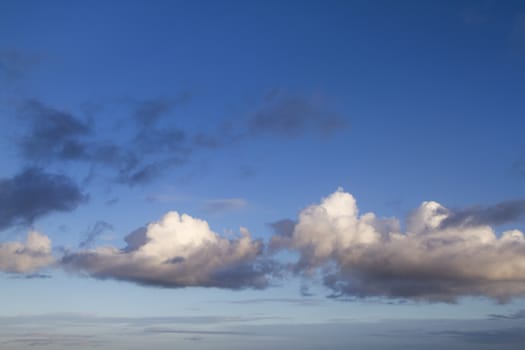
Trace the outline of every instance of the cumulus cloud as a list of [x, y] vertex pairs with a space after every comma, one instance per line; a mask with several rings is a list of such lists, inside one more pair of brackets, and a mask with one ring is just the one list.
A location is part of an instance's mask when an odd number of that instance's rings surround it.
[[11, 273], [32, 273], [53, 263], [54, 259], [51, 253], [51, 241], [47, 236], [35, 231], [30, 231], [25, 242], [10, 242], [0, 243], [0, 271]]
[[[399, 220], [379, 218], [372, 213], [359, 214], [355, 198], [349, 193], [339, 190], [316, 204], [308, 207], [300, 212], [298, 221], [291, 236], [279, 237], [279, 244], [300, 252], [300, 258], [296, 265], [297, 272], [308, 275], [320, 271], [325, 285], [334, 290], [334, 296], [341, 296], [411, 298], [424, 300], [454, 302], [458, 297], [468, 295], [485, 296], [504, 301], [516, 296], [525, 295], [525, 238], [520, 230], [505, 231], [499, 237], [489, 223], [492, 219], [482, 219], [470, 211], [461, 212], [461, 220], [457, 220], [458, 215], [436, 202], [424, 202], [411, 215], [407, 222], [407, 232], [401, 233]], [[487, 210], [491, 213], [496, 212], [494, 221], [500, 222], [500, 211]], [[512, 218], [516, 215], [502, 216], [506, 218]]]
[[31, 224], [38, 218], [52, 212], [61, 211], [72, 211], [81, 203], [85, 201], [87, 197], [71, 179], [63, 175], [47, 173], [37, 168], [29, 168], [11, 178], [0, 179], [0, 230], [18, 224]]
[[169, 212], [157, 222], [150, 223], [147, 227], [132, 232], [126, 239], [128, 246], [122, 249], [111, 247], [101, 247], [94, 249], [66, 253], [61, 262], [63, 267], [72, 272], [84, 273], [93, 277], [103, 279], [110, 278], [129, 281], [140, 284], [174, 288], [191, 286], [214, 287], [235, 289], [246, 288], [264, 288], [269, 284], [268, 275], [273, 268], [272, 264], [264, 260], [261, 255], [263, 248], [262, 242], [252, 239], [248, 231], [241, 227], [240, 235], [229, 239], [222, 237], [211, 230], [207, 222], [184, 214]]

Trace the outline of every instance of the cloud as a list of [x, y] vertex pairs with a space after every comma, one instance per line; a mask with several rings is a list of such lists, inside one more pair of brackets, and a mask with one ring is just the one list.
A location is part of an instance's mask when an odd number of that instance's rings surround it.
[[265, 288], [269, 283], [268, 275], [276, 267], [262, 258], [263, 245], [261, 241], [253, 240], [246, 229], [241, 228], [240, 236], [229, 239], [223, 238], [210, 229], [207, 222], [184, 214], [169, 212], [161, 219], [131, 233], [126, 239], [128, 246], [123, 249], [111, 247], [101, 247], [94, 249], [66, 253], [61, 262], [62, 266], [68, 271], [85, 274], [100, 279], [109, 278], [134, 282], [139, 284], [175, 288], [194, 286], [236, 289], [249, 288]]
[[27, 100], [22, 105], [19, 112], [19, 116], [22, 120], [29, 121], [30, 128], [27, 134], [22, 136], [19, 141], [19, 146], [23, 156], [27, 159], [33, 161], [66, 160], [87, 159], [88, 155], [87, 145], [83, 139], [92, 132], [91, 127], [88, 123], [77, 118], [70, 113], [47, 106], [36, 100]]
[[518, 320], [525, 319], [525, 309], [524, 309], [508, 315], [494, 314], [489, 315], [490, 318], [492, 319], [511, 320]]
[[250, 118], [248, 124], [249, 134], [256, 135], [268, 133], [286, 137], [290, 137], [297, 136], [307, 131], [311, 131], [324, 135], [328, 135], [344, 127], [346, 123], [342, 117], [337, 113], [329, 110], [315, 99], [289, 95], [278, 91], [267, 95], [267, 97], [264, 102], [259, 108]]
[[105, 221], [97, 221], [94, 225], [87, 230], [84, 235], [84, 238], [79, 245], [79, 248], [89, 248], [102, 233], [109, 231], [113, 231], [113, 226]]
[[18, 136], [17, 149], [23, 159], [31, 164], [43, 165], [52, 162], [62, 164], [73, 161], [85, 164], [90, 168], [88, 179], [101, 174], [114, 182], [131, 186], [149, 183], [171, 170], [189, 163], [196, 152], [227, 147], [240, 142], [249, 142], [258, 137], [269, 134], [286, 138], [310, 132], [329, 135], [345, 126], [344, 120], [338, 113], [328, 110], [319, 99], [288, 95], [278, 92], [268, 95], [264, 102], [255, 107], [251, 111], [224, 122], [211, 131], [190, 131], [179, 126], [173, 116], [175, 108], [189, 101], [191, 97], [190, 93], [184, 92], [171, 98], [157, 98], [139, 101], [127, 101], [125, 111], [128, 117], [119, 121], [118, 137], [114, 137], [115, 129], [104, 129], [102, 125], [96, 125], [96, 112], [87, 119], [83, 119], [71, 112], [48, 105], [36, 99], [25, 100], [20, 105], [17, 117], [26, 122], [26, 130]]
[[269, 245], [270, 251], [277, 251], [290, 246], [295, 226], [297, 223], [296, 221], [289, 219], [283, 219], [275, 222], [269, 223], [268, 222], [268, 226], [273, 230], [274, 234], [271, 238]]
[[246, 336], [253, 335], [253, 333], [233, 331], [224, 331], [202, 330], [195, 330], [179, 329], [163, 327], [151, 327], [144, 329], [144, 333], [152, 333], [157, 334], [161, 333], [174, 334], [178, 334], [201, 335], [231, 335]]
[[246, 200], [242, 198], [225, 198], [223, 199], [214, 199], [206, 200], [202, 208], [203, 211], [209, 214], [219, 214], [227, 212], [239, 210], [245, 208], [248, 204]]
[[441, 335], [455, 337], [469, 343], [481, 344], [486, 345], [490, 344], [511, 345], [523, 345], [525, 342], [525, 328], [514, 327], [516, 328], [499, 329], [495, 330], [485, 330], [449, 331], [431, 332], [430, 335]]
[[90, 166], [91, 172], [101, 168], [112, 173], [111, 177], [115, 182], [131, 185], [148, 183], [169, 169], [187, 162], [192, 149], [188, 145], [186, 133], [172, 125], [156, 125], [160, 117], [171, 110], [174, 101], [155, 100], [147, 101], [137, 105], [132, 113], [134, 117], [134, 123], [131, 123], [132, 134], [121, 131], [122, 137], [111, 141], [103, 140], [104, 132], [96, 128], [94, 123], [82, 119], [69, 112], [52, 107], [32, 98], [23, 102], [18, 110], [18, 117], [26, 122], [27, 128], [23, 134], [19, 135], [17, 144], [21, 157], [30, 163], [42, 164], [52, 162], [82, 162]]
[[[333, 290], [334, 296], [409, 298], [421, 300], [453, 302], [459, 297], [468, 295], [489, 297], [504, 302], [513, 297], [525, 295], [525, 239], [522, 232], [515, 230], [504, 231], [499, 238], [492, 227], [488, 224], [515, 217], [507, 214], [507, 205], [498, 205], [493, 209], [472, 210], [460, 211], [462, 220], [456, 220], [453, 212], [435, 202], [424, 202], [408, 218], [406, 234], [401, 232], [398, 220], [391, 218], [378, 218], [372, 213], [359, 214], [356, 201], [351, 194], [338, 190], [317, 204], [308, 207], [300, 212], [298, 221], [288, 242], [288, 248], [299, 252], [300, 257], [295, 266], [296, 272], [306, 275], [321, 273], [325, 285]], [[487, 212], [491, 214], [482, 219], [479, 214]]]
[[188, 102], [192, 97], [190, 91], [185, 91], [172, 98], [155, 98], [135, 103], [136, 105], [133, 115], [138, 124], [144, 127], [150, 127], [157, 123], [162, 117], [168, 115], [177, 106]]
[[525, 200], [514, 200], [510, 201], [505, 201], [489, 207], [475, 207], [454, 211], [447, 211], [447, 217], [440, 223], [440, 228], [444, 229], [448, 227], [467, 226], [473, 227], [487, 225], [500, 225], [517, 220], [525, 214]]
[[[292, 304], [304, 306], [313, 306], [321, 304], [326, 300], [319, 299], [301, 298], [261, 298], [259, 299], [249, 299], [228, 301], [224, 303], [235, 304]], [[286, 317], [281, 319], [287, 319]]]
[[[25, 242], [10, 242], [0, 243], [0, 271], [11, 273], [19, 273], [28, 274], [51, 265], [54, 261], [51, 251], [51, 242], [48, 237], [35, 231], [30, 231]], [[33, 274], [29, 276], [43, 276]]]
[[15, 225], [21, 224], [26, 225], [31, 224], [38, 218], [53, 212], [68, 212], [73, 210], [81, 203], [87, 200], [87, 196], [83, 194], [77, 185], [69, 178], [63, 175], [47, 173], [37, 168], [29, 168], [11, 178], [0, 179], [0, 230]]
[[10, 335], [7, 339], [2, 341], [1, 344], [10, 345], [18, 345], [34, 347], [98, 347], [107, 343], [107, 341], [102, 340], [96, 335], [72, 334], [49, 333], [39, 332], [30, 332], [32, 333], [17, 334], [14, 336]]

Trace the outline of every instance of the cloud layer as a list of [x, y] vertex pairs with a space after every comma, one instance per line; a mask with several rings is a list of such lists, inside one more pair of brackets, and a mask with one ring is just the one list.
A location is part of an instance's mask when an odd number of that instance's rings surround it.
[[[400, 222], [394, 218], [379, 218], [373, 213], [360, 214], [354, 196], [342, 190], [338, 190], [318, 203], [303, 209], [296, 220], [283, 220], [270, 224], [274, 231], [267, 250], [262, 241], [252, 239], [249, 232], [242, 227], [239, 235], [224, 237], [212, 231], [206, 221], [173, 211], [166, 214], [159, 220], [136, 230], [125, 237], [126, 246], [122, 248], [108, 246], [90, 247], [96, 237], [111, 226], [103, 221], [96, 224], [76, 251], [66, 251], [56, 264], [68, 271], [101, 279], [113, 279], [129, 281], [138, 284], [174, 288], [197, 286], [235, 289], [268, 287], [273, 277], [282, 277], [282, 266], [272, 254], [284, 248], [298, 253], [298, 260], [290, 264], [292, 271], [306, 280], [321, 277], [323, 284], [331, 290], [333, 297], [380, 297], [451, 302], [462, 296], [485, 296], [504, 302], [514, 297], [525, 295], [525, 238], [520, 230], [508, 230], [497, 235], [494, 226], [519, 218], [525, 210], [522, 201], [508, 201], [489, 207], [478, 207], [456, 210], [450, 210], [434, 201], [423, 202], [406, 220], [406, 232], [402, 232]], [[53, 263], [50, 238], [31, 231], [25, 243], [11, 242], [0, 244], [0, 270], [13, 273], [32, 273]]]
[[400, 232], [399, 220], [378, 218], [372, 213], [359, 214], [355, 199], [351, 194], [338, 190], [317, 204], [304, 209], [300, 214], [291, 236], [278, 238], [278, 244], [300, 252], [300, 258], [295, 267], [297, 272], [307, 275], [320, 271], [325, 285], [334, 291], [334, 296], [380, 297], [409, 298], [453, 302], [457, 297], [469, 295], [485, 296], [505, 301], [514, 296], [525, 295], [525, 240], [522, 232], [516, 230], [504, 231], [499, 238], [490, 224], [490, 218], [494, 219], [493, 225], [502, 223], [503, 218], [516, 218], [516, 212], [523, 211], [520, 201], [513, 202], [498, 206], [498, 210], [484, 209], [480, 212], [498, 213], [481, 218], [471, 210], [454, 213], [436, 202], [424, 202], [409, 216], [406, 233]]
[[263, 247], [262, 242], [252, 239], [248, 231], [242, 227], [239, 236], [228, 239], [220, 236], [211, 230], [207, 222], [184, 214], [169, 212], [157, 222], [151, 223], [144, 229], [138, 229], [126, 238], [128, 245], [125, 249], [105, 247], [68, 253], [62, 258], [62, 265], [69, 271], [85, 273], [96, 278], [111, 278], [130, 281], [140, 284], [167, 287], [184, 287], [191, 286], [214, 287], [237, 289], [249, 287], [254, 288], [265, 288], [269, 283], [267, 275], [271, 266], [260, 258]]

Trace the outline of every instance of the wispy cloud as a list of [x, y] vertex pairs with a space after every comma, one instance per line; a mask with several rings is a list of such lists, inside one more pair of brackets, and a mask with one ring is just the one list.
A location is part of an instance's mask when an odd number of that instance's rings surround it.
[[233, 331], [224, 331], [202, 330], [195, 330], [181, 329], [162, 327], [151, 327], [143, 329], [145, 333], [151, 333], [156, 334], [160, 333], [177, 334], [201, 335], [229, 335], [244, 336], [248, 336], [253, 335], [253, 333]]
[[76, 334], [48, 333], [38, 332], [26, 333], [12, 336], [0, 342], [1, 344], [8, 345], [12, 345], [36, 347], [54, 347], [58, 346], [77, 347], [98, 347], [107, 343], [107, 341], [100, 339], [100, 336], [93, 334], [90, 335]]
[[508, 320], [518, 320], [525, 319], [525, 309], [523, 309], [511, 314], [503, 315], [505, 314], [491, 314], [490, 313], [489, 318], [493, 319]]
[[248, 203], [245, 199], [241, 198], [226, 198], [222, 199], [213, 199], [205, 200], [201, 210], [209, 214], [220, 214], [233, 211], [236, 211], [247, 207]]
[[469, 330], [463, 331], [459, 330], [442, 331], [429, 333], [433, 335], [447, 336], [456, 338], [469, 343], [488, 345], [496, 344], [499, 345], [521, 345], [525, 344], [525, 328], [516, 327], [512, 328], [489, 330]]
[[341, 129], [346, 126], [346, 122], [342, 116], [335, 112], [328, 109], [317, 99], [291, 95], [278, 91], [274, 91], [268, 95], [262, 104], [253, 114], [249, 119], [248, 128], [250, 134], [255, 135], [268, 133], [286, 137], [295, 137], [309, 131], [323, 135], [329, 135]]
[[17, 117], [24, 122], [25, 129], [18, 137], [18, 150], [23, 159], [31, 164], [40, 166], [50, 163], [80, 162], [90, 166], [89, 178], [102, 174], [114, 182], [131, 186], [149, 183], [171, 170], [188, 164], [199, 151], [224, 148], [234, 144], [251, 142], [255, 138], [269, 134], [284, 138], [295, 137], [310, 132], [329, 135], [343, 128], [346, 124], [341, 115], [328, 109], [318, 98], [310, 98], [278, 92], [270, 94], [257, 106], [250, 111], [223, 122], [217, 128], [206, 131], [190, 131], [181, 127], [173, 116], [177, 112], [177, 108], [188, 103], [192, 98], [192, 94], [186, 91], [172, 97], [163, 97], [141, 100], [127, 99], [124, 104], [127, 108], [119, 107], [130, 117], [120, 120], [118, 124], [119, 137], [113, 137], [116, 130], [102, 128], [97, 123], [96, 113], [91, 113], [83, 118], [70, 111], [49, 105], [36, 99], [28, 99], [20, 102]]
[[98, 221], [84, 233], [84, 238], [79, 244], [79, 248], [89, 248], [95, 242], [98, 237], [104, 233], [109, 231], [113, 231], [113, 226], [105, 221]]

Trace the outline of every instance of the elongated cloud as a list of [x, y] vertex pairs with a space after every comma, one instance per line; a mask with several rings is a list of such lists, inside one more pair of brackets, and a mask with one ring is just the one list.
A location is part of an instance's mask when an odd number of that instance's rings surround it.
[[129, 281], [141, 284], [175, 288], [191, 286], [214, 287], [235, 289], [246, 288], [265, 288], [268, 284], [267, 274], [273, 266], [260, 259], [263, 247], [261, 241], [253, 240], [246, 229], [241, 228], [239, 236], [227, 239], [212, 231], [207, 222], [184, 214], [169, 212], [160, 221], [151, 223], [144, 229], [136, 230], [125, 239], [128, 245], [124, 250], [111, 247], [101, 247], [94, 249], [68, 253], [62, 258], [62, 264], [68, 271], [85, 273], [93, 277], [103, 279], [110, 278]]
[[0, 243], [0, 271], [11, 273], [31, 273], [48, 266], [54, 262], [54, 259], [51, 253], [51, 242], [48, 237], [35, 231], [29, 233], [25, 242], [10, 242]]
[[[457, 297], [469, 295], [492, 297], [502, 302], [516, 296], [525, 295], [525, 240], [522, 232], [516, 230], [504, 231], [499, 238], [486, 219], [481, 219], [477, 216], [456, 214], [436, 202], [424, 202], [411, 214], [407, 224], [407, 232], [401, 234], [398, 219], [379, 219], [372, 213], [359, 214], [355, 199], [351, 194], [338, 190], [317, 204], [303, 210], [291, 236], [278, 237], [280, 247], [286, 242], [287, 247], [300, 252], [300, 258], [296, 265], [297, 271], [306, 275], [322, 270], [324, 284], [334, 291], [334, 296], [351, 296], [366, 297], [379, 296], [453, 302]], [[518, 208], [506, 208], [512, 205], [508, 203], [503, 206], [513, 213], [520, 208], [522, 202], [516, 201]], [[455, 220], [459, 217], [476, 217], [466, 225], [464, 220]], [[503, 216], [499, 211], [495, 219], [499, 224]], [[517, 217], [513, 214], [508, 218]]]
[[25, 225], [33, 223], [38, 218], [53, 212], [67, 212], [73, 210], [88, 198], [73, 181], [67, 176], [45, 172], [38, 168], [29, 168], [10, 178], [0, 178], [0, 230], [14, 225], [23, 224]]

